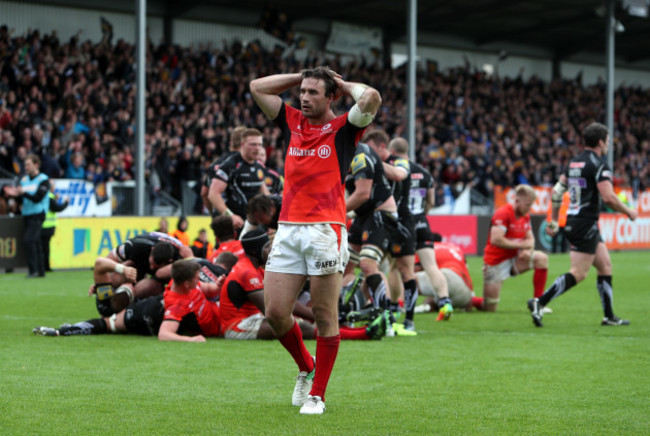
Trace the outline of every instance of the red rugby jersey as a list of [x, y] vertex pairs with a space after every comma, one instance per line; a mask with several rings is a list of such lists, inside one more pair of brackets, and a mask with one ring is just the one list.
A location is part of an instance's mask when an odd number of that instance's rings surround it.
[[338, 223], [345, 226], [346, 211], [344, 189], [344, 181], [354, 154], [356, 144], [360, 139], [365, 129], [354, 126], [348, 120], [348, 112], [323, 125], [312, 125], [299, 110], [284, 104], [274, 121], [283, 131], [285, 139], [285, 181], [282, 206], [279, 218], [280, 223]]
[[435, 250], [436, 260], [439, 268], [446, 268], [451, 270], [458, 274], [463, 280], [470, 290], [473, 290], [473, 284], [465, 261], [465, 257], [462, 248], [455, 244], [443, 242], [435, 242]]
[[[530, 215], [528, 214], [520, 218], [516, 218], [513, 204], [506, 204], [498, 209], [494, 214], [491, 221], [491, 226], [497, 226], [506, 228], [506, 232], [505, 237], [513, 240], [524, 239], [528, 231], [531, 230], [530, 221]], [[484, 252], [484, 263], [488, 265], [496, 265], [517, 255], [519, 249], [506, 249], [492, 245], [489, 236]]]
[[222, 330], [224, 331], [244, 319], [250, 316], [261, 312], [248, 298], [247, 294], [251, 292], [263, 291], [264, 271], [262, 267], [255, 267], [247, 256], [242, 256], [228, 275], [221, 289], [220, 304], [220, 313]]
[[200, 328], [203, 335], [213, 337], [219, 336], [221, 332], [220, 326], [219, 307], [216, 303], [207, 300], [204, 293], [197, 287], [193, 289], [187, 294], [180, 294], [171, 290], [173, 281], [170, 281], [166, 288], [163, 296], [165, 312], [163, 320], [172, 320], [180, 322], [186, 317], [190, 316], [195, 318], [196, 322]]

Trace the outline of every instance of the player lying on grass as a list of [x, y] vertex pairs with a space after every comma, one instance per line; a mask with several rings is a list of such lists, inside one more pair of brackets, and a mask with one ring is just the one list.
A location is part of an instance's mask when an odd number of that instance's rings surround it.
[[[163, 294], [139, 300], [118, 313], [105, 317], [92, 319], [71, 325], [66, 323], [57, 329], [49, 327], [37, 327], [32, 331], [36, 334], [47, 336], [66, 336], [114, 333], [130, 333], [144, 335], [158, 335], [160, 340], [170, 340], [203, 342], [206, 336], [218, 336], [220, 332], [219, 327], [218, 305], [215, 303], [228, 270], [222, 265], [215, 265], [204, 259], [194, 258], [174, 262], [171, 269], [172, 279]], [[110, 274], [112, 261], [104, 259], [104, 274]], [[186, 340], [187, 334], [192, 336]], [[225, 252], [222, 257], [228, 257]]]

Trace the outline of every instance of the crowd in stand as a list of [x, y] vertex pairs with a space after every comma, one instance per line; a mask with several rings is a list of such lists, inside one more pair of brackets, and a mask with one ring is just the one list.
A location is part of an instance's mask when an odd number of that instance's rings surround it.
[[[25, 35], [13, 35], [7, 26], [0, 26], [0, 166], [2, 175], [23, 173], [24, 156], [36, 152], [42, 157], [41, 170], [49, 176], [82, 179], [96, 183], [134, 179], [135, 131], [135, 46], [123, 41], [92, 43], [75, 36], [68, 41], [60, 41], [54, 32], [42, 35], [37, 29]], [[536, 78], [501, 78], [473, 70], [469, 65], [446, 71], [419, 71], [417, 91], [416, 160], [430, 169], [436, 180], [456, 193], [470, 185], [488, 197], [494, 185], [514, 186], [520, 183], [548, 186], [555, 181], [581, 141], [579, 133], [588, 122], [605, 120], [605, 84], [583, 86], [579, 80], [558, 79], [548, 83]], [[406, 84], [404, 68], [388, 69], [381, 59], [348, 61], [343, 65], [337, 58], [311, 52], [304, 60], [287, 53], [268, 51], [255, 42], [245, 46], [235, 41], [219, 49], [148, 44], [145, 148], [146, 156], [146, 176], [153, 194], [161, 189], [179, 198], [183, 182], [200, 180], [208, 165], [227, 149], [231, 130], [240, 125], [258, 128], [264, 135], [269, 167], [282, 173], [283, 157], [278, 145], [281, 132], [262, 115], [249, 92], [248, 83], [253, 78], [281, 72], [295, 72], [314, 65], [327, 64], [348, 79], [368, 84], [379, 90], [384, 102], [374, 124], [394, 137], [406, 134]], [[642, 190], [650, 187], [649, 90], [622, 86], [615, 91], [615, 171], [617, 185]], [[350, 98], [336, 102], [339, 112], [347, 110], [353, 103]], [[297, 90], [284, 97], [298, 107]]]

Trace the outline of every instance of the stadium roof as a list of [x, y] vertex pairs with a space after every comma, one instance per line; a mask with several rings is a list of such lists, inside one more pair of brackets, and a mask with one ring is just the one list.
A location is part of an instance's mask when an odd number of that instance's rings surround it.
[[[606, 51], [605, 0], [417, 0], [418, 44], [450, 46], [451, 48], [490, 51], [506, 49], [512, 54], [540, 56], [560, 60], [603, 63]], [[408, 0], [322, 0], [318, 1], [294, 0], [187, 0], [183, 2], [176, 0], [147, 0], [148, 14], [169, 17], [255, 26], [264, 8], [271, 4], [278, 10], [285, 13], [294, 24], [295, 30], [328, 32], [328, 22], [332, 20], [383, 28], [386, 41], [406, 41]], [[615, 0], [615, 15], [624, 30], [616, 33], [615, 47], [617, 63], [631, 68], [650, 69], [650, 18], [630, 15], [627, 5], [632, 4], [647, 8], [647, 0]], [[35, 2], [133, 13], [136, 2], [132, 0], [30, 0]]]

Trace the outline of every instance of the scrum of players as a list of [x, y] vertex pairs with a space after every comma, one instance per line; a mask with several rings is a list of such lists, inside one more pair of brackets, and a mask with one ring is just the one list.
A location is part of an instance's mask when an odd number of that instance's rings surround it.
[[[475, 296], [464, 253], [459, 246], [441, 241], [441, 235], [431, 232], [425, 213], [434, 205], [434, 180], [426, 169], [408, 159], [408, 142], [402, 138], [390, 139], [383, 130], [370, 130], [359, 141], [345, 182], [348, 217], [350, 259], [345, 271], [339, 301], [339, 320], [342, 339], [378, 340], [385, 336], [417, 336], [413, 314], [435, 312], [437, 322], [450, 320], [455, 310], [496, 311], [503, 280], [533, 269], [534, 298], [541, 297], [546, 285], [548, 257], [535, 249], [529, 211], [535, 199], [535, 190], [522, 184], [515, 189], [515, 201], [497, 210], [493, 216], [483, 261], [483, 297]], [[264, 316], [264, 267], [277, 225], [282, 202], [282, 177], [265, 166], [261, 132], [256, 129], [236, 128], [229, 152], [212, 164], [201, 191], [204, 203], [213, 216], [211, 227], [215, 238], [215, 248], [209, 257], [194, 257], [194, 251], [178, 239], [161, 231], [136, 236], [124, 242], [107, 255], [96, 260], [89, 295], [93, 296], [99, 317], [55, 328], [35, 327], [34, 333], [46, 336], [66, 336], [117, 333], [129, 333], [156, 336], [161, 340], [204, 342], [206, 337], [220, 337], [228, 339], [277, 339]], [[314, 339], [317, 334], [311, 307], [308, 280], [293, 312], [305, 339]], [[426, 297], [420, 305], [415, 305], [419, 295]]]

